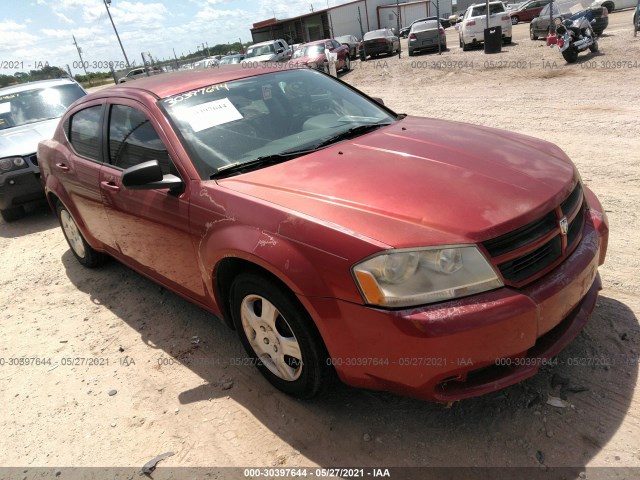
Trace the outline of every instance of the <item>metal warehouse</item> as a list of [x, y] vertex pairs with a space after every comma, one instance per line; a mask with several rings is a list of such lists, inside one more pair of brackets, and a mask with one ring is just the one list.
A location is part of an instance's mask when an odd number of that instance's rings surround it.
[[[354, 35], [360, 39], [366, 32], [382, 28], [396, 28], [398, 23], [397, 19], [399, 14], [401, 27], [407, 26], [414, 20], [428, 16], [436, 15], [436, 5], [438, 0], [422, 0], [398, 3], [387, 0], [358, 0], [347, 3], [319, 10], [295, 17], [284, 19], [271, 18], [254, 24], [251, 32], [254, 43], [281, 38], [291, 44], [302, 43], [345, 35]], [[439, 0], [440, 16], [445, 18], [450, 15], [452, 11], [451, 0]]]

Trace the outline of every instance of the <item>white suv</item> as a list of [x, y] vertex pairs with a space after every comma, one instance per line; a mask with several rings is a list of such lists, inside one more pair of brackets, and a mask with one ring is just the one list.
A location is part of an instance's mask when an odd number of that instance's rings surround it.
[[[484, 30], [486, 27], [486, 3], [470, 5], [464, 15], [459, 31], [460, 46], [464, 51], [468, 50], [470, 45], [477, 45], [484, 42]], [[500, 26], [502, 31], [502, 38], [504, 43], [510, 44], [512, 40], [512, 29], [511, 18], [505, 9], [504, 4], [499, 1], [489, 3], [490, 14], [489, 17], [489, 28]]]
[[276, 62], [288, 60], [291, 56], [291, 49], [287, 43], [282, 39], [278, 39], [255, 44], [247, 48], [247, 49], [243, 63], [252, 62]]

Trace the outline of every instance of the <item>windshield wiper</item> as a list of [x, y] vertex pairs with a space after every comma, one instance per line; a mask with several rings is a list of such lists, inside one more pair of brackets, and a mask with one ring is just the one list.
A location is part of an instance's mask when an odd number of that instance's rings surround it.
[[210, 175], [210, 179], [220, 178], [258, 168], [283, 162], [307, 154], [315, 152], [332, 144], [376, 129], [385, 126], [390, 125], [390, 123], [378, 123], [374, 124], [367, 124], [354, 127], [328, 138], [308, 149], [287, 151], [279, 153], [262, 156], [247, 162], [237, 162], [219, 167], [215, 172]]
[[386, 122], [384, 123], [366, 124], [357, 126], [347, 129], [347, 130], [328, 138], [319, 143], [314, 146], [314, 150], [322, 148], [335, 143], [339, 141], [349, 139], [362, 134], [372, 131], [381, 127], [390, 125], [391, 123]]
[[248, 162], [237, 162], [219, 167], [214, 173], [210, 175], [210, 179], [214, 179], [219, 178], [236, 173], [240, 173], [245, 171], [283, 162], [305, 154], [313, 152], [317, 149], [311, 149], [288, 151], [258, 157]]

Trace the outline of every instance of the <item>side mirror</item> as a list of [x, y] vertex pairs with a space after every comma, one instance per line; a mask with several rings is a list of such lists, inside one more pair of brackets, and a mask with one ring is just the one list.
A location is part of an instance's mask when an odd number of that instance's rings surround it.
[[381, 105], [384, 105], [384, 102], [381, 98], [377, 97], [369, 97], [377, 103]]
[[172, 190], [181, 189], [184, 185], [180, 178], [171, 174], [163, 175], [161, 169], [157, 160], [151, 160], [128, 168], [124, 170], [122, 177], [122, 185], [128, 189], [135, 190], [169, 189]]

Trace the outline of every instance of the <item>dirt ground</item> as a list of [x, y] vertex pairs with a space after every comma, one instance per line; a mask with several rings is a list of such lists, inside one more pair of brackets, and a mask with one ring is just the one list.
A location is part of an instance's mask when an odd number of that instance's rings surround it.
[[[356, 63], [342, 78], [399, 112], [463, 121], [513, 130], [555, 142], [576, 162], [585, 183], [598, 194], [609, 216], [611, 232], [607, 262], [600, 270], [605, 288], [587, 328], [559, 357], [559, 365], [509, 389], [455, 404], [451, 407], [339, 386], [328, 396], [312, 402], [296, 401], [276, 391], [250, 366], [241, 364], [245, 355], [235, 333], [203, 311], [114, 261], [97, 270], [87, 270], [74, 261], [54, 216], [42, 205], [31, 208], [27, 217], [13, 224], [0, 224], [0, 316], [2, 323], [0, 382], [1, 467], [21, 467], [18, 472], [65, 467], [140, 467], [158, 454], [172, 450], [176, 454], [159, 464], [163, 467], [220, 467], [377, 466], [381, 467], [498, 466], [533, 467], [532, 472], [549, 467], [573, 467], [566, 479], [586, 471], [582, 478], [640, 478], [640, 389], [638, 383], [640, 328], [640, 255], [640, 39], [632, 36], [631, 11], [612, 13], [597, 55], [581, 55], [578, 64], [566, 65], [558, 51], [528, 37], [529, 24], [514, 26], [514, 44], [491, 56], [479, 51], [461, 52], [455, 30], [448, 29], [448, 52]], [[563, 379], [568, 406], [563, 409], [546, 404], [549, 395], [559, 397]], [[15, 357], [34, 357], [52, 362], [39, 365], [8, 365]], [[639, 467], [630, 473], [623, 467]], [[2, 479], [10, 475], [0, 468]]]

